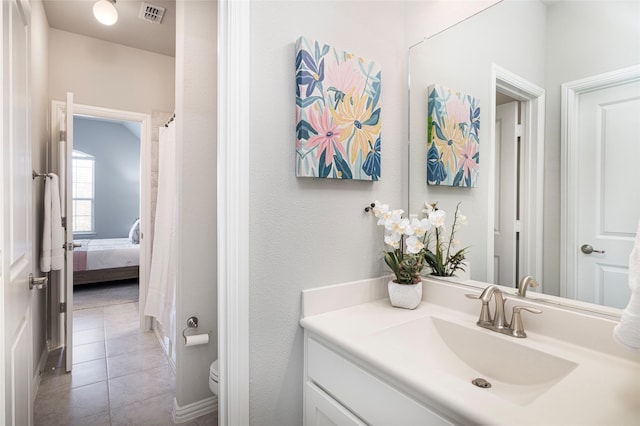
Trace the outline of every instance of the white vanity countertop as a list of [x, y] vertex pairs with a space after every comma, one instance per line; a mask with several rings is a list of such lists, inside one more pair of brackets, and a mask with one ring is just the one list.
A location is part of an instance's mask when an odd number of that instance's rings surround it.
[[[321, 313], [312, 312], [301, 320], [301, 324], [306, 330], [362, 368], [390, 383], [418, 400], [429, 401], [429, 405], [456, 422], [477, 424], [542, 425], [640, 425], [640, 356], [623, 357], [587, 348], [528, 329], [527, 325], [541, 320], [544, 314], [523, 318], [528, 335], [526, 339], [518, 339], [474, 326], [478, 316], [430, 302], [424, 299], [415, 311], [391, 307], [387, 298]], [[451, 323], [474, 327], [481, 332], [525, 346], [578, 364], [571, 372], [537, 397], [517, 402], [496, 395], [498, 385], [491, 389], [481, 389], [466, 381], [430, 365], [425, 359], [425, 351], [433, 350], [421, 336], [421, 325], [430, 317], [441, 318]], [[415, 341], [411, 345], [412, 350], [407, 350], [379, 336], [397, 332], [391, 328], [403, 325], [398, 332], [405, 341]], [[520, 359], [522, 370], [527, 370], [527, 359]], [[497, 367], [505, 360], [495, 359]]]

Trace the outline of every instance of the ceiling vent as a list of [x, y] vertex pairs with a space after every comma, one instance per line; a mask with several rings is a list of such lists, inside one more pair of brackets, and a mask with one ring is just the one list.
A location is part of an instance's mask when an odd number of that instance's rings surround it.
[[163, 18], [165, 12], [165, 8], [158, 6], [153, 5], [149, 3], [143, 1], [141, 5], [140, 13], [139, 14], [139, 18], [152, 23], [160, 24]]

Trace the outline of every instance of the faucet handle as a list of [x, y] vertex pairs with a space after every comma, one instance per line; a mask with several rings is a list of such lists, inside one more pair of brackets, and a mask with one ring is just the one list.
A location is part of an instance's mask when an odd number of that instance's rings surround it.
[[[493, 320], [491, 315], [489, 309], [488, 301], [482, 301], [482, 305], [481, 310], [477, 324], [481, 326], [484, 326], [492, 324]], [[479, 300], [481, 296], [474, 294], [465, 294], [465, 297], [472, 299]]]
[[524, 310], [535, 314], [539, 314], [543, 312], [543, 311], [539, 309], [526, 306], [514, 306], [513, 309], [513, 313], [518, 313], [522, 310]]
[[510, 327], [512, 331], [511, 334], [515, 337], [524, 338], [528, 335], [526, 335], [521, 317], [521, 311], [524, 310], [535, 314], [539, 314], [543, 312], [542, 310], [525, 306], [513, 306], [513, 312]]

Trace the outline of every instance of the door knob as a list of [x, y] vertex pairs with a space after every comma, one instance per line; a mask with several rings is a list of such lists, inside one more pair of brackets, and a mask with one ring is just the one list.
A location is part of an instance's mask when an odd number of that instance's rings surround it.
[[587, 244], [581, 246], [581, 251], [586, 254], [598, 253], [603, 254], [606, 252], [603, 250], [595, 250], [591, 245]]
[[29, 288], [32, 289], [34, 288], [41, 289], [45, 288], [47, 286], [48, 280], [47, 276], [42, 277], [38, 278], [35, 278], [31, 272], [29, 275]]

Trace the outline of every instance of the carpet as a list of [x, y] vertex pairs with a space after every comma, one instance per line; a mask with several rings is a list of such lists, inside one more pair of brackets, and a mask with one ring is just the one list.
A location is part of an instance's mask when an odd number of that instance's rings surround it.
[[74, 300], [73, 310], [77, 310], [94, 308], [119, 304], [136, 302], [139, 298], [139, 284], [136, 278], [131, 280], [127, 280], [90, 284], [85, 284], [75, 287], [73, 292]]

